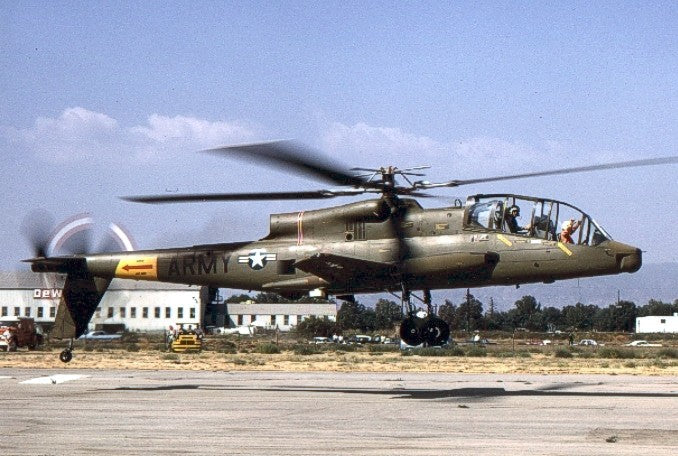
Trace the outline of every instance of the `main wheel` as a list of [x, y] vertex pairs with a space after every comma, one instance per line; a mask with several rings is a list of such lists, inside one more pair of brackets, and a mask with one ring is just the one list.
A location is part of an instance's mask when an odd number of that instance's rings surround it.
[[400, 336], [403, 341], [407, 344], [411, 346], [417, 346], [423, 343], [423, 340], [420, 333], [420, 329], [422, 325], [422, 320], [414, 316], [410, 316], [402, 321], [400, 327]]
[[73, 356], [71, 350], [66, 349], [61, 352], [59, 356], [60, 360], [64, 363], [67, 363], [71, 361]]
[[423, 332], [422, 336], [428, 346], [439, 346], [443, 345], [449, 341], [450, 332], [449, 325], [442, 319], [432, 316], [427, 320], [422, 332]]

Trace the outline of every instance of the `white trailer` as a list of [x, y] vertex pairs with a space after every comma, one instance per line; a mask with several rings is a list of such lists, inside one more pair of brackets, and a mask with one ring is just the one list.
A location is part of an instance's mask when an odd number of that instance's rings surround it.
[[678, 333], [678, 313], [674, 313], [673, 316], [656, 316], [636, 317], [636, 333]]

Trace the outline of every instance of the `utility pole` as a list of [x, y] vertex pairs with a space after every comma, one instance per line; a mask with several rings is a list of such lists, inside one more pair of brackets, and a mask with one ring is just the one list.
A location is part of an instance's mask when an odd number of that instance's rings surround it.
[[470, 307], [471, 301], [470, 296], [470, 290], [471, 289], [467, 288], [466, 299], [466, 328], [467, 334], [470, 330]]

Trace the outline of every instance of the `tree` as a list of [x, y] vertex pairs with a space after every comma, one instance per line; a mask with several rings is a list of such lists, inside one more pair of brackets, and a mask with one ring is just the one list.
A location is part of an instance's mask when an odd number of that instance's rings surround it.
[[490, 298], [487, 311], [485, 312], [484, 319], [486, 329], [490, 330], [509, 329], [511, 328], [503, 328], [506, 321], [506, 313], [497, 311], [493, 298]]
[[306, 318], [297, 325], [296, 330], [298, 334], [309, 339], [313, 337], [329, 337], [338, 332], [337, 323], [325, 318], [321, 318], [314, 315]]
[[253, 299], [252, 297], [246, 294], [239, 294], [237, 295], [233, 295], [226, 299], [224, 303], [240, 303], [248, 301]]
[[458, 325], [463, 329], [467, 331], [473, 331], [482, 327], [483, 319], [483, 304], [468, 292], [467, 297], [459, 306], [457, 310]]
[[593, 329], [593, 324], [594, 316], [599, 309], [594, 305], [585, 305], [581, 303], [578, 303], [574, 306], [567, 306], [562, 309], [563, 321], [567, 327], [579, 330], [589, 330]]
[[337, 313], [337, 325], [343, 330], [352, 329], [356, 328], [360, 325], [361, 317], [361, 313], [364, 312], [364, 306], [358, 302], [353, 302], [345, 301], [341, 306]]
[[620, 302], [602, 309], [598, 309], [594, 317], [594, 329], [602, 331], [617, 331], [632, 332], [635, 328], [635, 321], [637, 314], [637, 308], [633, 302], [625, 301]]
[[358, 329], [362, 331], [368, 332], [376, 330], [376, 314], [374, 309], [370, 308], [364, 308]]
[[509, 319], [513, 324], [513, 328], [526, 328], [533, 331], [543, 331], [546, 329], [546, 325], [543, 319], [543, 315], [541, 310], [541, 306], [534, 297], [529, 295], [523, 297], [514, 303], [515, 307], [509, 311]]
[[563, 326], [563, 318], [561, 310], [557, 308], [553, 307], [545, 307], [542, 311], [543, 322], [546, 330], [552, 331]]
[[399, 305], [393, 301], [383, 299], [379, 299], [376, 304], [375, 309], [375, 329], [393, 329], [394, 325], [400, 322], [401, 318], [401, 309]]
[[456, 328], [457, 318], [457, 307], [450, 301], [446, 299], [444, 304], [441, 305], [438, 310], [438, 316], [447, 323], [452, 328]]
[[619, 301], [621, 302], [609, 307], [613, 307], [612, 316], [613, 314], [613, 331], [633, 332], [635, 328], [635, 322], [637, 315], [637, 309], [635, 303], [628, 301]]
[[601, 331], [613, 331], [614, 323], [613, 311], [612, 306], [605, 308], [599, 308], [596, 312], [593, 318], [593, 326], [596, 330]]
[[255, 302], [260, 303], [285, 303], [291, 302], [280, 295], [276, 293], [268, 292], [259, 292], [254, 298]]
[[648, 303], [644, 306], [640, 307], [637, 314], [638, 317], [649, 316], [671, 316], [674, 312], [678, 312], [678, 300], [672, 304], [650, 299]]

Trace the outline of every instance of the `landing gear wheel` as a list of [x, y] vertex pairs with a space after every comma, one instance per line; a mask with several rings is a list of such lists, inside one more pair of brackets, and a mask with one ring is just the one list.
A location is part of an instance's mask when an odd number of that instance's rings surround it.
[[423, 343], [423, 340], [420, 334], [421, 319], [411, 316], [402, 320], [400, 327], [400, 336], [403, 341], [407, 344], [411, 346], [417, 346]]
[[63, 363], [67, 363], [71, 361], [73, 356], [71, 350], [67, 349], [65, 349], [60, 353], [59, 358]]
[[441, 346], [445, 344], [449, 341], [450, 332], [449, 325], [442, 319], [435, 317], [430, 317], [426, 322], [423, 328], [423, 332], [422, 337], [428, 346]]

